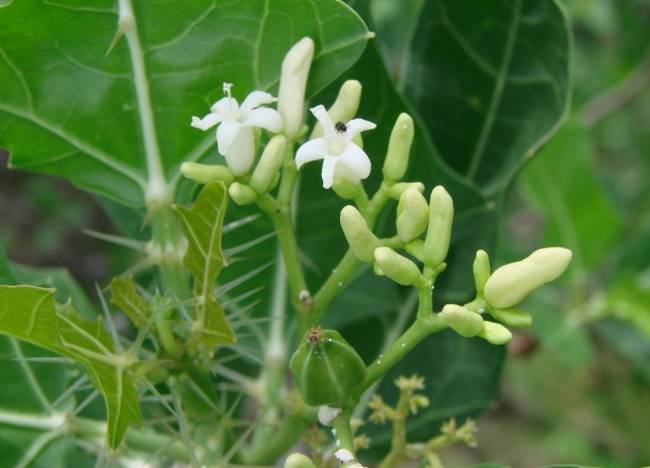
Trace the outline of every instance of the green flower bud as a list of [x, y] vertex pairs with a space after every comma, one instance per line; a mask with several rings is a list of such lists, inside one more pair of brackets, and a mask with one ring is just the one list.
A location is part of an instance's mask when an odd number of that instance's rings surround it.
[[409, 188], [404, 192], [400, 198], [397, 209], [396, 226], [399, 239], [404, 242], [408, 242], [415, 239], [423, 233], [426, 228], [428, 219], [428, 206], [425, 199], [417, 189], [413, 188]]
[[229, 185], [234, 181], [234, 176], [232, 172], [228, 167], [221, 165], [209, 165], [192, 162], [184, 162], [181, 166], [181, 171], [184, 176], [197, 182], [203, 184], [207, 184], [219, 181]]
[[282, 135], [277, 135], [269, 140], [251, 177], [250, 182], [250, 186], [259, 194], [265, 193], [271, 188], [276, 177], [283, 163], [286, 144], [286, 138]]
[[[340, 89], [336, 99], [332, 106], [327, 110], [332, 122], [347, 122], [353, 119], [358, 111], [362, 89], [360, 82], [356, 80], [348, 80], [343, 83]], [[312, 131], [311, 138], [322, 137], [324, 133], [321, 123], [317, 123]]]
[[398, 117], [391, 133], [386, 157], [383, 168], [383, 174], [385, 179], [392, 182], [396, 182], [402, 179], [407, 170], [410, 150], [414, 134], [414, 126], [412, 118], [407, 113], [401, 113]]
[[506, 309], [491, 309], [490, 314], [500, 322], [510, 327], [519, 328], [530, 326], [532, 323], [532, 316], [526, 312], [519, 309], [511, 308]]
[[257, 198], [257, 193], [250, 187], [237, 182], [234, 182], [229, 186], [228, 191], [229, 195], [234, 202], [239, 205], [248, 205], [254, 203]]
[[410, 242], [405, 245], [405, 249], [408, 253], [416, 258], [421, 261], [423, 260], [424, 250], [424, 241], [420, 239], [416, 239]]
[[299, 453], [293, 453], [288, 456], [284, 464], [284, 468], [315, 468], [314, 463], [306, 455]]
[[479, 334], [483, 327], [484, 320], [480, 314], [468, 310], [458, 305], [452, 304], [446, 304], [440, 314], [441, 317], [447, 325], [460, 335], [464, 337], [473, 337]]
[[373, 263], [373, 271], [376, 276], [386, 276], [384, 272], [381, 269], [376, 263]]
[[391, 279], [401, 285], [413, 285], [420, 279], [421, 275], [420, 271], [416, 264], [407, 258], [399, 254], [389, 247], [378, 247], [374, 252], [375, 262], [382, 271]]
[[369, 228], [364, 218], [355, 207], [348, 205], [341, 210], [340, 217], [340, 221], [344, 234], [352, 252], [358, 260], [365, 262], [373, 262], [375, 249], [379, 246], [379, 241]]
[[326, 405], [331, 406], [340, 406], [350, 397], [350, 392], [364, 380], [367, 371], [364, 363], [358, 354], [343, 338], [337, 331], [311, 328], [290, 360], [290, 368], [305, 402], [312, 406]]
[[534, 290], [555, 279], [565, 271], [572, 257], [571, 251], [565, 248], [557, 247], [538, 249], [523, 260], [505, 265], [497, 269], [489, 278], [485, 286], [484, 295], [487, 302], [495, 308], [506, 309], [519, 303]]
[[314, 52], [314, 41], [308, 37], [304, 37], [291, 48], [283, 59], [278, 95], [278, 103], [277, 108], [284, 120], [284, 133], [289, 138], [295, 138], [302, 127], [304, 119], [304, 101], [306, 84]]
[[512, 334], [507, 328], [502, 325], [498, 323], [488, 321], [484, 321], [483, 326], [481, 330], [478, 334], [478, 336], [493, 344], [497, 345], [501, 345], [509, 342], [512, 338]]
[[424, 254], [424, 262], [427, 267], [434, 269], [444, 262], [448, 252], [450, 241], [453, 218], [453, 200], [443, 186], [436, 186], [431, 193], [429, 208], [429, 220], [427, 234], [425, 239]]
[[487, 253], [483, 250], [477, 250], [475, 258], [473, 265], [473, 272], [477, 294], [482, 297], [485, 285], [489, 277], [491, 272], [489, 258]]
[[399, 200], [402, 194], [407, 190], [411, 188], [415, 188], [417, 190], [421, 193], [425, 192], [424, 191], [424, 185], [420, 182], [400, 182], [402, 183], [397, 183], [393, 185], [389, 188], [389, 196], [394, 199]]

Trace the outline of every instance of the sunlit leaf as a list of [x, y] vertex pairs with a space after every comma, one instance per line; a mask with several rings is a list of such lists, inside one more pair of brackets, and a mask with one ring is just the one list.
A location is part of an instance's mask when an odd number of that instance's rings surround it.
[[133, 423], [140, 424], [141, 419], [134, 381], [114, 352], [111, 340], [99, 321], [84, 320], [69, 304], [57, 305], [54, 300], [54, 290], [28, 286], [0, 286], [0, 333], [28, 342], [68, 357], [83, 364], [95, 385], [104, 395], [108, 420], [107, 436], [109, 445], [114, 448], [118, 447], [129, 425]]
[[220, 183], [213, 183], [204, 187], [193, 206], [189, 208], [181, 206], [176, 207], [177, 211], [181, 218], [184, 232], [188, 240], [188, 248], [183, 261], [194, 277], [195, 292], [198, 297], [196, 320], [193, 330], [207, 346], [211, 347], [221, 343], [231, 343], [235, 341], [234, 333], [227, 321], [223, 309], [216, 301], [214, 297], [214, 284], [221, 270], [225, 264], [224, 256], [221, 245], [224, 218], [226, 213], [227, 197], [225, 186]]
[[362, 52], [369, 34], [364, 24], [352, 10], [340, 1], [297, 2], [288, 0], [250, 0], [234, 2], [190, 0], [182, 2], [119, 2], [123, 6], [133, 5], [136, 32], [122, 36], [107, 55], [118, 25], [118, 1], [100, 0], [90, 3], [80, 0], [49, 2], [26, 0], [7, 5], [0, 16], [0, 73], [3, 85], [0, 90], [0, 145], [10, 149], [12, 167], [60, 175], [77, 185], [130, 205], [143, 205], [150, 178], [158, 177], [173, 188], [181, 178], [178, 166], [184, 160], [197, 160], [216, 152], [214, 135], [205, 136], [189, 126], [190, 116], [203, 114], [221, 93], [221, 82], [234, 82], [234, 96], [241, 98], [254, 89], [277, 90], [281, 60], [291, 45], [306, 35], [315, 38], [316, 54], [308, 92], [314, 95], [353, 63]]

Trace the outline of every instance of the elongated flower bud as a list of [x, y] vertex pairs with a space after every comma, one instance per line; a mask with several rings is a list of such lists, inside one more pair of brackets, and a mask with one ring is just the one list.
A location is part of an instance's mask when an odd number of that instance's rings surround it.
[[478, 336], [493, 344], [498, 345], [504, 344], [508, 342], [512, 339], [512, 334], [507, 328], [500, 324], [493, 322], [488, 321], [484, 321], [483, 326], [481, 330], [478, 334]]
[[392, 182], [396, 182], [402, 179], [407, 170], [410, 150], [414, 134], [414, 126], [412, 118], [407, 113], [401, 113], [398, 117], [391, 133], [386, 157], [383, 168], [383, 174], [385, 179]]
[[231, 184], [234, 180], [234, 176], [232, 172], [228, 167], [221, 165], [209, 165], [192, 162], [184, 162], [181, 166], [181, 171], [184, 176], [202, 184], [207, 184], [218, 181], [224, 182], [227, 185]]
[[461, 306], [454, 304], [446, 304], [440, 314], [441, 318], [458, 334], [465, 337], [473, 337], [479, 334], [483, 327], [483, 319], [481, 315], [477, 313], [469, 311]]
[[421, 276], [420, 271], [416, 264], [407, 258], [399, 254], [389, 247], [378, 247], [374, 253], [375, 261], [379, 268], [390, 278], [399, 284], [408, 286], [416, 283]]
[[[356, 80], [347, 80], [342, 85], [336, 99], [327, 112], [333, 123], [340, 122], [346, 123], [354, 118], [358, 110], [362, 91], [362, 86], [360, 82]], [[324, 133], [322, 125], [318, 122], [314, 127], [311, 138], [322, 137]], [[356, 135], [355, 138], [360, 137], [360, 135]]]
[[495, 308], [504, 309], [515, 305], [519, 303], [534, 290], [555, 279], [566, 270], [573, 254], [567, 248], [555, 247], [538, 249], [523, 260], [505, 265], [497, 269], [489, 278], [485, 286], [484, 295], [487, 302]]
[[375, 249], [379, 246], [379, 241], [369, 228], [364, 218], [355, 207], [348, 205], [341, 210], [340, 217], [340, 221], [344, 234], [352, 252], [358, 260], [365, 262], [373, 262]]
[[304, 117], [304, 104], [306, 84], [314, 52], [314, 43], [311, 38], [305, 37], [296, 43], [289, 51], [283, 60], [282, 67], [278, 98], [278, 110], [283, 117], [284, 125], [284, 133], [289, 138], [294, 138], [298, 133], [303, 123]]
[[276, 135], [268, 142], [252, 175], [250, 182], [250, 186], [259, 194], [266, 193], [271, 187], [283, 163], [286, 144], [286, 138], [282, 135]]
[[293, 453], [288, 456], [284, 464], [284, 468], [315, 468], [315, 466], [311, 459], [305, 455], [300, 453]]
[[234, 202], [239, 205], [248, 205], [253, 203], [257, 198], [257, 193], [250, 187], [237, 182], [233, 182], [229, 187], [228, 190], [229, 195]]
[[393, 185], [389, 188], [389, 196], [394, 199], [399, 200], [402, 194], [407, 190], [411, 188], [415, 188], [417, 190], [421, 193], [425, 192], [424, 191], [424, 185], [420, 182], [400, 182], [402, 183], [397, 183]]
[[436, 186], [431, 193], [429, 208], [429, 220], [427, 234], [425, 239], [424, 256], [424, 262], [427, 267], [434, 269], [444, 262], [448, 252], [450, 241], [454, 210], [452, 198], [442, 186]]
[[519, 309], [511, 308], [506, 309], [491, 309], [490, 314], [500, 322], [510, 327], [517, 328], [526, 327], [532, 325], [532, 316], [526, 312]]
[[417, 189], [410, 188], [402, 194], [397, 208], [396, 227], [399, 239], [405, 242], [409, 242], [422, 234], [427, 226], [429, 210], [425, 199]]
[[487, 281], [489, 277], [491, 272], [490, 268], [490, 264], [488, 254], [483, 250], [477, 250], [475, 258], [473, 265], [473, 272], [477, 294], [481, 297], [483, 296], [484, 288]]

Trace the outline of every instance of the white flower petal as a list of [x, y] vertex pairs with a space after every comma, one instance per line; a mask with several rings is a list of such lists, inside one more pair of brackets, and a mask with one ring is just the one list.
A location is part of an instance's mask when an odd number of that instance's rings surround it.
[[337, 133], [329, 115], [327, 111], [323, 105], [319, 105], [309, 109], [312, 113], [320, 123], [324, 130], [325, 138], [331, 138], [335, 137]]
[[238, 114], [239, 110], [239, 106], [237, 100], [231, 97], [223, 97], [214, 103], [211, 107], [211, 112], [219, 114], [224, 118], [232, 118], [231, 116]]
[[335, 408], [324, 405], [319, 407], [318, 416], [319, 422], [323, 425], [327, 426], [331, 425], [332, 421], [342, 412], [341, 408]]
[[298, 148], [295, 159], [297, 167], [299, 168], [306, 163], [317, 160], [324, 159], [327, 154], [324, 138], [317, 138], [306, 142]]
[[242, 125], [236, 121], [226, 120], [221, 123], [217, 129], [216, 135], [218, 146], [218, 152], [225, 156], [229, 151], [231, 146], [242, 128]]
[[323, 162], [321, 174], [324, 188], [328, 189], [332, 187], [334, 180], [334, 174], [338, 160], [338, 158], [332, 157], [324, 157]]
[[269, 104], [275, 102], [277, 99], [270, 94], [266, 92], [260, 91], [253, 91], [245, 98], [240, 107], [241, 112], [246, 115], [252, 110], [264, 104]]
[[367, 155], [360, 147], [353, 143], [348, 143], [343, 153], [338, 157], [341, 163], [353, 171], [360, 179], [364, 179], [369, 176], [371, 169], [371, 163]]
[[205, 131], [211, 128], [215, 125], [221, 122], [221, 118], [218, 114], [212, 113], [208, 113], [205, 117], [201, 119], [195, 116], [192, 116], [191, 126]]
[[236, 137], [225, 154], [225, 158], [228, 166], [236, 176], [245, 175], [250, 169], [254, 161], [254, 138], [252, 129], [249, 127], [241, 127]]
[[373, 123], [364, 119], [353, 119], [346, 124], [346, 130], [345, 134], [348, 142], [352, 140], [354, 136], [363, 131], [375, 129], [377, 125]]
[[283, 124], [282, 116], [276, 110], [269, 108], [258, 108], [252, 110], [247, 118], [242, 123], [243, 125], [263, 128], [276, 133], [282, 130]]

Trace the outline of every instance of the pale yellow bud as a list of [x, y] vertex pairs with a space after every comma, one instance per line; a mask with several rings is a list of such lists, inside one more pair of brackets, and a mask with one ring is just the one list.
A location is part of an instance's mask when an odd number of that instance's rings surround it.
[[420, 192], [415, 188], [409, 188], [401, 195], [397, 209], [396, 226], [398, 236], [401, 241], [408, 242], [417, 238], [423, 233], [427, 226], [429, 210], [426, 200]]
[[306, 455], [299, 453], [293, 453], [288, 456], [284, 464], [284, 468], [315, 468], [314, 463]]
[[498, 345], [504, 344], [508, 342], [512, 339], [512, 334], [507, 328], [500, 324], [493, 322], [488, 321], [484, 321], [483, 326], [481, 330], [478, 334], [478, 336], [493, 344]]
[[505, 265], [497, 269], [489, 278], [485, 286], [484, 295], [487, 302], [495, 308], [504, 309], [518, 304], [536, 289], [560, 276], [567, 268], [572, 256], [571, 251], [565, 248], [557, 247], [538, 249], [523, 260]]
[[231, 184], [234, 180], [234, 176], [232, 172], [228, 167], [221, 165], [210, 165], [191, 162], [184, 162], [181, 166], [181, 172], [186, 177], [202, 184], [207, 184], [218, 181], [223, 182], [227, 185]]
[[389, 188], [389, 196], [394, 199], [399, 200], [401, 196], [404, 192], [410, 188], [414, 188], [421, 193], [425, 192], [424, 191], [424, 185], [420, 182], [400, 182], [402, 183], [397, 183], [393, 185]]
[[409, 161], [409, 155], [414, 133], [414, 126], [412, 118], [407, 113], [401, 113], [398, 117], [392, 130], [389, 141], [387, 153], [383, 168], [383, 174], [385, 179], [391, 182], [396, 182], [402, 179], [406, 172]]
[[477, 250], [475, 258], [473, 265], [473, 272], [477, 294], [482, 297], [485, 285], [489, 277], [491, 272], [490, 268], [490, 264], [488, 254], [483, 250]]
[[407, 258], [399, 254], [389, 247], [379, 247], [374, 251], [375, 262], [384, 274], [399, 284], [408, 286], [416, 283], [421, 277], [420, 271], [416, 264]]
[[278, 111], [282, 115], [284, 123], [284, 134], [292, 140], [299, 132], [304, 121], [305, 93], [307, 80], [314, 53], [314, 43], [311, 38], [305, 37], [296, 43], [289, 51], [283, 60], [278, 97]]
[[372, 262], [374, 259], [374, 251], [379, 245], [379, 241], [369, 228], [366, 221], [356, 208], [350, 205], [346, 205], [341, 211], [340, 216], [340, 223], [347, 241], [353, 254], [361, 261], [366, 262]]
[[500, 322], [510, 327], [517, 328], [526, 327], [532, 325], [532, 316], [526, 312], [519, 309], [511, 308], [506, 309], [491, 309], [490, 314]]
[[[346, 123], [354, 118], [358, 110], [362, 91], [362, 86], [360, 82], [356, 80], [347, 80], [342, 85], [335, 101], [328, 110], [328, 114], [333, 123], [340, 122]], [[321, 124], [317, 122], [311, 135], [312, 138], [322, 137], [324, 132]], [[356, 135], [353, 142], [358, 143], [355, 139], [361, 135]]]
[[431, 193], [429, 208], [429, 220], [424, 249], [424, 262], [427, 267], [434, 269], [444, 262], [448, 252], [450, 242], [454, 211], [452, 198], [442, 186], [436, 186]]
[[229, 187], [228, 192], [231, 198], [236, 204], [241, 205], [247, 205], [251, 204], [255, 202], [257, 198], [257, 193], [250, 187], [237, 182], [233, 182]]
[[266, 193], [272, 186], [274, 181], [278, 174], [283, 163], [286, 144], [286, 138], [282, 135], [277, 135], [269, 140], [251, 177], [250, 186], [259, 194]]
[[481, 315], [477, 313], [469, 311], [461, 306], [454, 304], [446, 304], [440, 314], [441, 318], [458, 334], [465, 337], [473, 337], [479, 334], [483, 327], [483, 319]]

